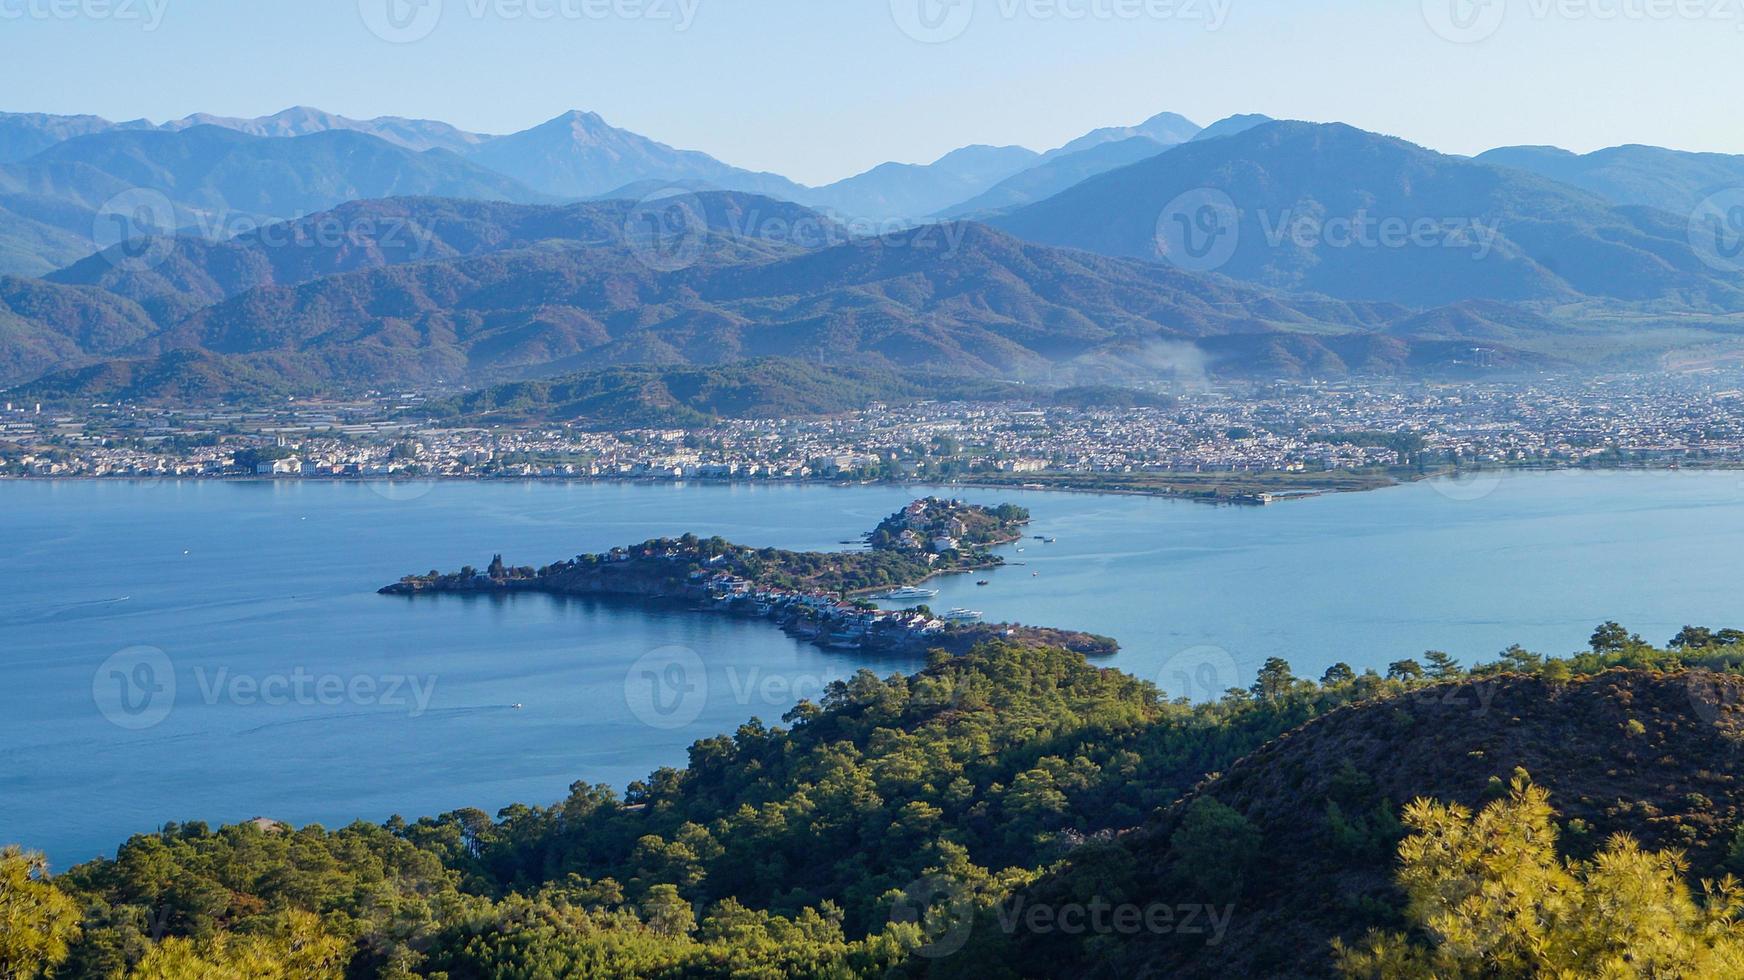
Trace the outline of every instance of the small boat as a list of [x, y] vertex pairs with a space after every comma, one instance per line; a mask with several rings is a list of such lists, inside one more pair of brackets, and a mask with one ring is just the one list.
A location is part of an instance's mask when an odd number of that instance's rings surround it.
[[521, 703], [516, 703], [510, 706], [512, 710], [522, 710], [525, 706]]
[[977, 586], [985, 587], [990, 585], [992, 583], [988, 580], [980, 580], [976, 582]]

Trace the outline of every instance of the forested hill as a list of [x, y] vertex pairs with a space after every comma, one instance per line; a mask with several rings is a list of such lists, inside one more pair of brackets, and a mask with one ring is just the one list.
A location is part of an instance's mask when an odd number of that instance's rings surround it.
[[731, 364], [702, 367], [627, 366], [589, 371], [547, 380], [523, 381], [494, 386], [424, 407], [437, 415], [496, 421], [550, 421], [585, 422], [611, 427], [637, 426], [668, 427], [705, 424], [723, 418], [763, 418], [819, 416], [862, 410], [877, 402], [895, 403], [931, 399], [950, 401], [996, 401], [1047, 397], [1047, 393], [1008, 383], [951, 377], [922, 371], [899, 372], [886, 367], [866, 366], [830, 367], [799, 359], [770, 357]]
[[[18, 942], [0, 946], [0, 973], [33, 976], [41, 963], [60, 963], [54, 977], [942, 976], [947, 977], [1329, 975], [1334, 937], [1361, 945], [1370, 926], [1397, 932], [1402, 962], [1430, 956], [1392, 876], [1404, 821], [1461, 823], [1461, 813], [1398, 807], [1420, 793], [1470, 806], [1499, 800], [1513, 827], [1552, 819], [1515, 781], [1525, 766], [1550, 790], [1563, 852], [1576, 859], [1597, 853], [1613, 830], [1689, 850], [1690, 873], [1657, 857], [1617, 859], [1610, 879], [1569, 868], [1595, 902], [1595, 920], [1628, 936], [1648, 917], [1661, 946], [1707, 964], [1741, 949], [1731, 907], [1703, 908], [1678, 888], [1736, 863], [1744, 793], [1736, 783], [1739, 677], [1658, 670], [1744, 663], [1744, 634], [1685, 630], [1676, 650], [1658, 651], [1608, 623], [1585, 657], [1550, 661], [1517, 649], [1471, 675], [1440, 655], [1393, 663], [1386, 677], [1335, 666], [1319, 683], [1294, 678], [1283, 660], [1270, 661], [1251, 687], [1198, 707], [1164, 701], [1152, 685], [1059, 650], [992, 643], [961, 657], [938, 655], [920, 675], [880, 678], [865, 670], [788, 713], [779, 728], [757, 720], [693, 746], [687, 768], [658, 770], [623, 793], [578, 783], [563, 802], [332, 829], [255, 822], [221, 829], [178, 823], [128, 841], [116, 855], [43, 881], [20, 854], [0, 858], [0, 908]], [[1087, 905], [1143, 909], [1144, 931], [1069, 932], [1029, 916]], [[1492, 975], [1491, 949], [1433, 951], [1468, 975]], [[1553, 931], [1545, 954], [1581, 964], [1584, 952]]]

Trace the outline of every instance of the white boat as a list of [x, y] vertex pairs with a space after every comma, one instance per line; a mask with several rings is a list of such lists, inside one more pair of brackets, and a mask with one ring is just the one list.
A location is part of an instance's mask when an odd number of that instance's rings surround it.
[[955, 608], [944, 614], [943, 619], [953, 622], [979, 622], [983, 617], [983, 612], [961, 608]]
[[899, 601], [936, 598], [939, 594], [938, 590], [915, 587], [903, 587], [882, 594], [876, 597], [877, 599]]

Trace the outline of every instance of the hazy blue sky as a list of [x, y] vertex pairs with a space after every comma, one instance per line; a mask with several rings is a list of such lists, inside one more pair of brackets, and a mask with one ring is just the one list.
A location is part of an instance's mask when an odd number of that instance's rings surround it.
[[1744, 153], [1744, 122], [1736, 108], [1744, 72], [1744, 0], [1300, 0], [1298, 0], [0, 0], [0, 108], [163, 120], [196, 111], [253, 116], [304, 103], [352, 116], [425, 115], [489, 133], [522, 129], [571, 108], [594, 109], [612, 123], [734, 163], [821, 183], [887, 160], [927, 161], [962, 143], [1015, 143], [1046, 149], [1096, 126], [1132, 123], [1167, 109], [1204, 123], [1237, 112], [1348, 122], [1454, 153], [1506, 144], [1545, 141], [1581, 150], [1628, 141]]

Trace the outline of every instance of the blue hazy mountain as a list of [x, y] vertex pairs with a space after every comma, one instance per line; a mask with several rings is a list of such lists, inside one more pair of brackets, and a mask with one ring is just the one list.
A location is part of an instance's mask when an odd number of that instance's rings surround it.
[[1137, 138], [1146, 138], [1165, 146], [1181, 144], [1195, 138], [1203, 129], [1189, 119], [1174, 113], [1162, 112], [1134, 126], [1099, 128], [1044, 154], [1043, 160], [1048, 161], [1092, 149], [1103, 144], [1124, 142]]
[[942, 218], [990, 214], [1046, 199], [1090, 178], [1164, 152], [1176, 145], [1161, 143], [1149, 136], [1141, 135], [1118, 141], [1098, 143], [1086, 149], [1052, 159], [1007, 178], [985, 192], [941, 211]]
[[204, 125], [212, 125], [260, 137], [287, 138], [332, 131], [354, 131], [377, 137], [395, 145], [416, 151], [439, 149], [464, 154], [495, 137], [467, 132], [445, 122], [389, 116], [358, 120], [308, 107], [296, 106], [271, 115], [252, 118], [225, 117], [199, 113], [162, 124], [159, 129], [177, 131]]
[[[340, 274], [417, 262], [434, 262], [506, 251], [552, 248], [622, 247], [632, 227], [632, 202], [621, 200], [549, 206], [434, 198], [396, 198], [347, 203], [328, 211], [219, 241], [189, 236], [162, 239], [149, 249], [150, 262], [131, 261], [120, 246], [81, 259], [44, 277], [56, 284], [99, 287], [139, 304], [158, 324], [171, 325], [204, 308], [260, 286], [293, 286]], [[771, 255], [821, 245], [842, 232], [800, 205], [747, 195], [703, 192], [690, 199], [700, 226], [734, 236], [739, 248]], [[315, 247], [332, 228], [346, 228], [345, 247]], [[763, 233], [778, 228], [780, 239]]]
[[1178, 115], [1165, 112], [1137, 126], [1099, 129], [1044, 155], [1042, 163], [1009, 178], [980, 195], [940, 212], [942, 217], [986, 216], [1044, 200], [1088, 179], [1156, 155], [1181, 144], [1233, 134], [1271, 120], [1266, 116], [1252, 115], [1230, 117], [1204, 129]]
[[1193, 137], [1193, 141], [1204, 141], [1236, 135], [1258, 126], [1278, 121], [1271, 117], [1260, 114], [1237, 114], [1213, 123], [1202, 130]]
[[678, 149], [609, 124], [594, 112], [571, 111], [530, 129], [484, 142], [469, 154], [468, 159], [555, 198], [588, 198], [646, 180], [670, 183], [700, 181], [723, 189], [756, 193], [793, 200], [805, 189], [779, 175], [753, 172], [725, 164], [703, 152]]
[[[699, 195], [710, 216], [694, 265], [667, 273], [651, 267], [620, 234], [627, 202], [545, 207], [449, 202], [364, 202], [345, 209], [387, 208], [443, 231], [425, 260], [358, 242], [350, 263], [308, 261], [248, 242], [185, 242], [154, 268], [125, 274], [94, 258], [57, 275], [56, 289], [107, 288], [138, 319], [156, 319], [151, 332], [117, 355], [134, 363], [94, 368], [89, 354], [71, 360], [48, 389], [63, 393], [140, 377], [179, 392], [235, 382], [246, 390], [274, 371], [290, 384], [319, 387], [485, 380], [583, 370], [611, 364], [713, 364], [764, 356], [800, 357], [822, 365], [869, 365], [986, 377], [1143, 376], [1172, 365], [1242, 374], [1255, 364], [1315, 364], [1318, 372], [1351, 357], [1351, 369], [1408, 368], [1413, 342], [1378, 334], [1409, 311], [1398, 306], [1289, 295], [1144, 263], [1031, 244], [976, 223], [937, 225], [865, 240], [751, 241], [741, 236], [745, 213], [780, 215], [795, 205], [744, 195]], [[209, 302], [186, 311], [165, 300], [196, 295]], [[1334, 343], [1333, 337], [1362, 334], [1373, 340]]]
[[[1339, 124], [1272, 122], [1221, 138], [1199, 141], [1093, 178], [1047, 200], [993, 219], [1001, 227], [1032, 241], [1163, 262], [1171, 223], [1212, 217], [1218, 225], [1191, 233], [1216, 237], [1228, 259], [1216, 263], [1216, 272], [1278, 289], [1427, 307], [1466, 300], [1569, 301], [1593, 296], [1610, 300], [1686, 305], [1704, 309], [1744, 309], [1744, 292], [1736, 280], [1705, 266], [1687, 240], [1687, 219], [1641, 208], [1618, 207], [1591, 193], [1508, 167], [1501, 169]], [[1208, 195], [1226, 194], [1239, 213], [1239, 224], [1202, 207]], [[1419, 237], [1392, 235], [1382, 242], [1378, 222], [1413, 235], [1422, 222], [1429, 230]], [[1371, 232], [1360, 239], [1344, 233], [1344, 222], [1368, 221]]]
[[1623, 145], [1580, 155], [1553, 146], [1519, 146], [1499, 148], [1477, 156], [1479, 162], [1521, 169], [1593, 192], [1616, 204], [1646, 206], [1686, 216], [1711, 194], [1744, 187], [1744, 156], [1715, 153], [1685, 152], [1644, 145]]
[[927, 165], [886, 163], [860, 174], [806, 193], [803, 198], [806, 203], [846, 217], [917, 222], [949, 206], [972, 197], [1012, 175], [1029, 168], [1041, 158], [1035, 151], [1016, 146], [999, 147], [975, 145], [958, 149]]
[[66, 140], [22, 162], [0, 166], [0, 206], [20, 212], [20, 202], [53, 202], [91, 214], [83, 223], [87, 237], [95, 237], [95, 214], [122, 193], [143, 190], [160, 193], [175, 214], [152, 216], [155, 221], [222, 237], [262, 221], [289, 218], [327, 209], [346, 201], [402, 195], [432, 196], [532, 202], [544, 199], [525, 186], [444, 150], [412, 151], [358, 131], [325, 131], [292, 138], [258, 137], [215, 126], [199, 126], [179, 131], [113, 130]]
[[0, 113], [0, 164], [21, 161], [68, 139], [121, 128], [128, 129], [152, 128], [150, 123], [142, 120], [119, 124], [94, 115], [59, 115], [40, 113]]

